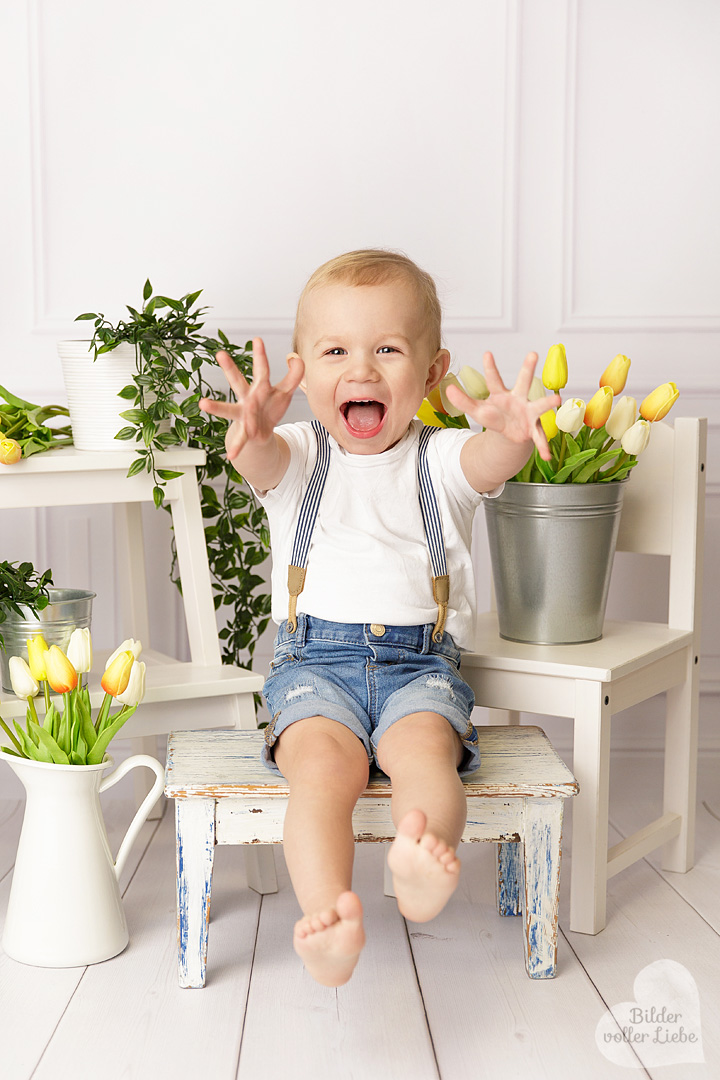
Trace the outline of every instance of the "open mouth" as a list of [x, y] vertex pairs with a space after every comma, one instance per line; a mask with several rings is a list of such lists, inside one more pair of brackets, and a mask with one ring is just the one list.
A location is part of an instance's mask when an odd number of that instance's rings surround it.
[[341, 412], [347, 428], [352, 435], [359, 438], [370, 438], [377, 434], [382, 428], [387, 412], [387, 406], [383, 403], [373, 399], [359, 399], [345, 402], [341, 407]]

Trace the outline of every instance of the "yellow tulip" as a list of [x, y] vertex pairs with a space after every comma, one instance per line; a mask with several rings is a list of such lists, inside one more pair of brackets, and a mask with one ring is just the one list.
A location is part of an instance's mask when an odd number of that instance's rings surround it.
[[11, 465], [16, 463], [22, 458], [22, 451], [20, 446], [16, 440], [9, 438], [4, 438], [0, 440], [0, 463]]
[[426, 426], [442, 427], [446, 426], [436, 417], [436, 411], [428, 399], [424, 398], [417, 412], [417, 416], [422, 422]]
[[56, 693], [66, 693], [74, 689], [78, 682], [78, 674], [63, 651], [57, 646], [53, 645], [48, 650], [45, 657], [47, 682]]
[[132, 651], [126, 651], [118, 654], [105, 671], [101, 683], [102, 689], [112, 697], [116, 697], [124, 692], [127, 688], [134, 659]]
[[427, 400], [435, 410], [443, 413], [447, 410], [444, 409], [439, 388], [436, 387], [428, 393]]
[[49, 647], [41, 634], [26, 641], [28, 651], [29, 665], [33, 678], [39, 682], [46, 680], [47, 676], [46, 673], [45, 658]]
[[565, 348], [563, 344], [556, 344], [551, 347], [547, 355], [542, 374], [542, 383], [549, 389], [557, 391], [566, 385], [568, 378], [568, 369]]
[[551, 409], [540, 415], [540, 421], [546, 436], [548, 440], [552, 439], [559, 431], [555, 411]]
[[629, 358], [622, 354], [617, 354], [605, 370], [600, 378], [599, 387], [609, 386], [613, 391], [614, 395], [619, 395], [625, 386], [631, 362]]
[[589, 427], [595, 429], [601, 428], [605, 423], [610, 415], [614, 395], [611, 387], [607, 386], [603, 386], [596, 393], [587, 404], [584, 417], [584, 423]]
[[644, 399], [640, 406], [640, 413], [643, 419], [652, 422], [661, 420], [669, 411], [679, 396], [679, 391], [675, 383], [668, 382], [659, 386]]
[[475, 400], [486, 400], [489, 396], [489, 391], [485, 377], [473, 367], [466, 365], [459, 371], [459, 379], [466, 393]]

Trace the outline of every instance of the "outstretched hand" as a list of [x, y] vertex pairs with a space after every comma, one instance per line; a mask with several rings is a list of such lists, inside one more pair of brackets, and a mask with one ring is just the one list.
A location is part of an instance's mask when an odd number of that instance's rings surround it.
[[223, 402], [205, 398], [200, 400], [199, 408], [208, 413], [230, 420], [225, 442], [227, 457], [232, 461], [248, 443], [265, 444], [272, 439], [274, 429], [286, 412], [294, 392], [300, 384], [304, 371], [304, 364], [297, 355], [289, 359], [289, 371], [276, 386], [271, 385], [269, 365], [264, 344], [261, 338], [253, 338], [253, 367], [252, 382], [248, 383], [227, 352], [221, 351], [215, 355], [237, 400], [233, 402]]
[[484, 428], [496, 432], [515, 444], [521, 444], [532, 440], [543, 460], [550, 460], [551, 453], [545, 433], [540, 422], [540, 415], [561, 404], [561, 397], [555, 394], [532, 401], [527, 401], [538, 357], [533, 351], [527, 355], [512, 390], [508, 390], [499, 373], [492, 353], [486, 352], [483, 358], [486, 381], [490, 394], [486, 400], [478, 400], [471, 398], [458, 386], [451, 384], [446, 387], [445, 392], [450, 402]]

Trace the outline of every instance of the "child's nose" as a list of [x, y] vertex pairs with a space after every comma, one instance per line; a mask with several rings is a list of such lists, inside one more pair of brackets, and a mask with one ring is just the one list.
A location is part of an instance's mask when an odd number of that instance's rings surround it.
[[375, 361], [374, 353], [361, 350], [349, 354], [345, 372], [346, 379], [349, 381], [368, 381], [377, 378], [377, 367]]

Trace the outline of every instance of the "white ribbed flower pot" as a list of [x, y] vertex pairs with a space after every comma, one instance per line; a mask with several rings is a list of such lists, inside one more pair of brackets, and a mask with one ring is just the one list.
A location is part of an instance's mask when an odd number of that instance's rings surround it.
[[103, 354], [94, 362], [89, 340], [70, 340], [58, 342], [58, 352], [61, 362], [75, 447], [80, 450], [97, 451], [116, 451], [128, 448], [128, 444], [114, 440], [118, 431], [128, 423], [119, 414], [132, 407], [132, 403], [117, 396], [120, 391], [131, 382], [136, 369], [135, 345], [122, 343], [109, 353]]

